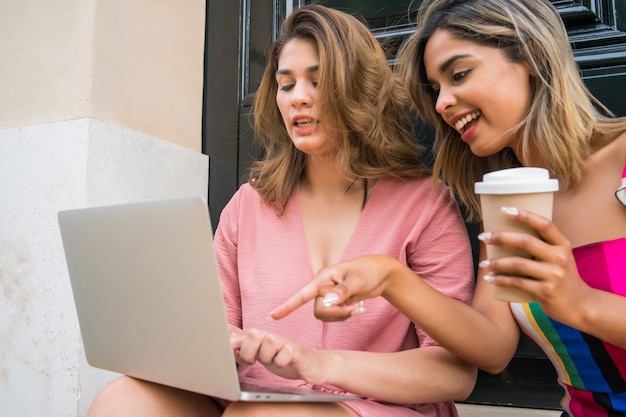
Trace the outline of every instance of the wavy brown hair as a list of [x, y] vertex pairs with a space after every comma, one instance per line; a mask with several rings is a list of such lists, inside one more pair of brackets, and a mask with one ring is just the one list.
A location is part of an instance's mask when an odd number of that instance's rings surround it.
[[[416, 32], [405, 41], [398, 55], [400, 74], [418, 111], [436, 130], [434, 175], [443, 179], [468, 209], [468, 217], [473, 220], [479, 219], [479, 201], [474, 192], [474, 184], [486, 172], [520, 165], [519, 157], [524, 165], [538, 164], [536, 154], [543, 160], [538, 162], [560, 180], [562, 186], [567, 187], [579, 181], [583, 174], [583, 162], [591, 154], [594, 141], [610, 141], [626, 128], [626, 118], [611, 118], [611, 113], [591, 95], [580, 76], [561, 17], [553, 5], [546, 0], [430, 0], [425, 2], [418, 15]], [[533, 101], [525, 117], [511, 133], [521, 145], [522, 153], [517, 156], [508, 148], [492, 156], [478, 157], [472, 154], [469, 146], [460, 140], [458, 132], [446, 123], [435, 110], [437, 95], [429, 84], [424, 67], [424, 50], [429, 39], [437, 29], [445, 29], [458, 38], [501, 49], [510, 61], [526, 63], [534, 73], [531, 83]]]
[[269, 50], [267, 64], [254, 102], [254, 117], [255, 137], [263, 150], [263, 158], [252, 166], [249, 175], [251, 185], [281, 214], [304, 168], [307, 155], [295, 148], [288, 134], [276, 103], [277, 83], [275, 76], [283, 46], [293, 39], [310, 39], [316, 43], [319, 56], [318, 106], [320, 114], [335, 134], [338, 161], [341, 169], [350, 177], [365, 181], [386, 176], [401, 176], [420, 177], [431, 174], [421, 161], [421, 148], [408, 134], [405, 116], [409, 100], [398, 80], [392, 72], [382, 48], [364, 23], [355, 17], [320, 5], [310, 4], [296, 9], [282, 24], [278, 37]]

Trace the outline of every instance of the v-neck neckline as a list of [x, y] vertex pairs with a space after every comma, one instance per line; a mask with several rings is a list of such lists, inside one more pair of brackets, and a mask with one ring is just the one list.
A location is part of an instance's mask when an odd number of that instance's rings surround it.
[[[312, 261], [310, 249], [308, 244], [304, 222], [304, 217], [302, 212], [300, 186], [299, 181], [294, 188], [289, 204], [285, 213], [294, 219], [294, 224], [298, 224], [300, 229], [300, 239], [302, 239], [302, 247], [306, 249], [308, 267], [313, 275], [317, 274]], [[341, 262], [351, 258], [350, 253], [350, 249], [354, 246], [353, 242], [357, 239], [361, 232], [362, 226], [366, 220], [371, 209], [370, 206], [375, 205], [374, 200], [376, 197], [376, 190], [380, 181], [384, 181], [384, 178], [379, 178], [369, 191], [367, 202], [363, 208], [346, 244], [343, 248], [337, 262]], [[320, 269], [324, 267], [323, 265]]]

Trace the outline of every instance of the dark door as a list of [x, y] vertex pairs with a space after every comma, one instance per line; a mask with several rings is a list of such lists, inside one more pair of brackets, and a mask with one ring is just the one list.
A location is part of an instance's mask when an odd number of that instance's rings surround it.
[[[249, 120], [252, 102], [265, 62], [265, 50], [272, 39], [279, 24], [289, 11], [309, 0], [207, 0], [207, 13], [203, 139], [203, 150], [210, 158], [208, 198], [212, 221], [216, 226], [222, 209], [245, 177], [245, 171], [250, 161], [256, 157]], [[565, 23], [583, 78], [593, 93], [617, 115], [626, 115], [626, 2], [622, 0], [550, 0], [558, 9]], [[477, 387], [466, 402], [546, 408], [557, 408], [561, 390], [557, 384], [555, 372], [544, 355], [530, 340], [523, 338], [515, 357], [505, 371], [495, 376], [480, 372]], [[374, 34], [388, 49], [391, 62], [398, 46], [413, 30], [408, 17], [422, 1], [408, 0], [330, 0], [321, 2], [338, 9], [359, 14], [367, 19]], [[431, 140], [427, 128], [419, 138], [427, 143]], [[467, 225], [472, 239], [477, 235], [476, 225]]]

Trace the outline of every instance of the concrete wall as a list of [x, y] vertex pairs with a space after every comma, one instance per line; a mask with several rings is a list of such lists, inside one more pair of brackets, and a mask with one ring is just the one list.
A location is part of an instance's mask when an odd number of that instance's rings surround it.
[[114, 374], [86, 365], [56, 218], [59, 209], [193, 195], [207, 196], [208, 156], [201, 154], [201, 129], [205, 1], [170, 2], [166, 0], [59, 0], [52, 2], [26, 0], [4, 0], [0, 20], [0, 165], [0, 416], [84, 416], [95, 394]]

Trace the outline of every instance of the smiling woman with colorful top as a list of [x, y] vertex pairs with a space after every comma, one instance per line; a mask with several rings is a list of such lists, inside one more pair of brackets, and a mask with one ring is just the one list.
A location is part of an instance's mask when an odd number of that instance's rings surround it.
[[[521, 329], [540, 345], [554, 365], [564, 392], [561, 403], [566, 417], [626, 415], [626, 209], [615, 196], [626, 166], [626, 118], [614, 118], [589, 92], [580, 77], [560, 15], [548, 0], [434, 0], [423, 3], [416, 32], [404, 45], [399, 60], [405, 83], [420, 114], [436, 128], [434, 175], [445, 181], [476, 220], [480, 218], [480, 203], [473, 186], [487, 172], [523, 165], [546, 168], [560, 183], [560, 190], [555, 194], [552, 221], [531, 212], [512, 207], [501, 208], [511, 220], [532, 228], [539, 237], [523, 233], [488, 231], [479, 235], [481, 249], [478, 280], [471, 308], [433, 290], [392, 257], [368, 256], [330, 266], [271, 314], [280, 320], [306, 300], [317, 297], [316, 314], [324, 320], [349, 319], [349, 305], [367, 298], [382, 295], [440, 343], [464, 359], [491, 373], [503, 371], [516, 350]], [[506, 303], [491, 296], [490, 284], [528, 292], [536, 303]], [[519, 257], [486, 258], [485, 245], [501, 245], [532, 254], [532, 260]]]

